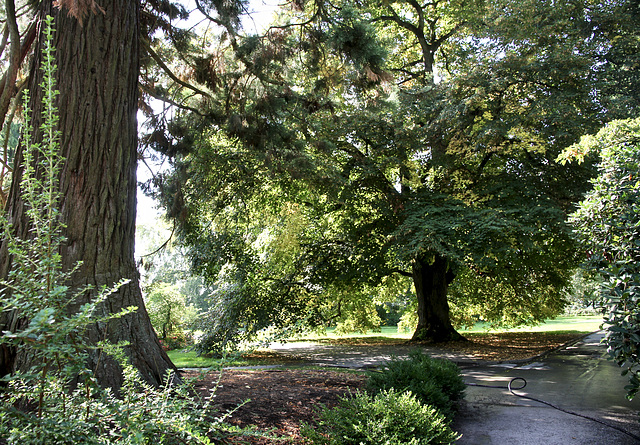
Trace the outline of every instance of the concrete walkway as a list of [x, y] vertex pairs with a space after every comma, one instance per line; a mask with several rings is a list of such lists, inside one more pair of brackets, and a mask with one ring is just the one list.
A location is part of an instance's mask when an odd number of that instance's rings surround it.
[[278, 343], [272, 344], [270, 349], [291, 357], [295, 357], [307, 364], [311, 365], [360, 369], [372, 368], [382, 365], [393, 357], [404, 358], [408, 356], [411, 351], [418, 349], [424, 350], [428, 354], [433, 357], [448, 359], [460, 364], [474, 364], [478, 360], [472, 355], [467, 355], [460, 353], [448, 351], [435, 347], [426, 347], [411, 345], [382, 345], [364, 346], [342, 345], [330, 345], [322, 343], [304, 342], [293, 342], [284, 344]]
[[[573, 444], [580, 445], [625, 445], [640, 444], [640, 395], [630, 402], [625, 399], [626, 377], [620, 375], [620, 369], [613, 363], [602, 357], [606, 349], [600, 344], [602, 333], [593, 333], [577, 343], [532, 360], [509, 363], [479, 362], [468, 356], [452, 353], [435, 348], [422, 348], [432, 356], [450, 359], [459, 363], [466, 383], [501, 387], [501, 389], [469, 386], [453, 427], [462, 437], [457, 443], [464, 445], [557, 445]], [[415, 347], [405, 346], [382, 346], [362, 347], [291, 343], [271, 347], [285, 354], [296, 356], [311, 364], [355, 368], [378, 367], [393, 356], [404, 357]], [[526, 378], [527, 386], [515, 393], [547, 402], [557, 408], [539, 402], [514, 396], [505, 388], [514, 377]], [[630, 435], [596, 422], [564, 412], [556, 408], [593, 418], [630, 433]], [[522, 384], [514, 381], [513, 389]]]
[[[588, 336], [578, 343], [561, 349], [529, 363], [513, 363], [461, 365], [467, 383], [501, 386], [506, 387], [510, 380], [518, 376], [527, 380], [527, 386], [516, 393], [544, 401], [562, 409], [593, 418], [631, 433], [634, 437], [590, 420], [566, 413], [542, 403], [514, 396], [506, 389], [497, 389], [472, 386], [468, 388], [453, 428], [463, 435], [458, 444], [480, 445], [487, 444], [505, 445], [510, 444], [552, 445], [559, 444], [594, 445], [628, 445], [640, 443], [640, 396], [630, 402], [626, 400], [624, 387], [627, 383], [627, 378], [620, 375], [620, 370], [614, 363], [603, 358], [605, 348], [600, 344], [603, 334], [597, 333]], [[514, 382], [514, 388], [520, 383]]]

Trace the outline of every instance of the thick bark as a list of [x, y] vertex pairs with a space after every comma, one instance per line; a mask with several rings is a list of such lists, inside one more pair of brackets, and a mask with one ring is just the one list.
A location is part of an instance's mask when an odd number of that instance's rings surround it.
[[[92, 14], [80, 25], [76, 19], [52, 7], [50, 0], [41, 3], [41, 13], [55, 16], [55, 39], [58, 88], [60, 92], [58, 103], [62, 136], [61, 151], [66, 160], [61, 175], [61, 188], [63, 195], [60, 205], [66, 240], [61, 252], [64, 270], [69, 270], [80, 260], [82, 265], [72, 278], [71, 286], [111, 286], [123, 278], [132, 280], [109, 297], [104, 306], [104, 312], [114, 313], [130, 306], [138, 307], [136, 312], [106, 325], [97, 324], [88, 331], [88, 341], [94, 343], [105, 338], [113, 342], [128, 341], [127, 356], [146, 381], [158, 385], [174, 366], [162, 348], [153, 330], [142, 299], [134, 257], [135, 213], [136, 208], [137, 104], [137, 86], [139, 66], [139, 2], [135, 0], [103, 0], [98, 2], [105, 11]], [[120, 388], [122, 381], [122, 374], [118, 363], [95, 354], [90, 364], [102, 386]], [[26, 237], [28, 229], [19, 190], [20, 172], [16, 169], [7, 207], [10, 218], [19, 233]], [[33, 128], [39, 127], [42, 92], [36, 86], [41, 82], [40, 57], [38, 50], [31, 73]], [[0, 373], [22, 368], [29, 359], [6, 349], [0, 354]], [[0, 275], [6, 276], [10, 260], [6, 253], [6, 246], [0, 246]], [[15, 318], [0, 320], [0, 328], [15, 327], [19, 320]], [[43, 35], [39, 34], [38, 49], [42, 44]], [[16, 166], [23, 156], [18, 152]]]
[[454, 276], [450, 269], [448, 260], [443, 257], [436, 255], [432, 263], [420, 257], [414, 261], [412, 274], [418, 302], [418, 325], [411, 341], [427, 341], [440, 342], [465, 339], [453, 328], [450, 319], [450, 312], [447, 297], [448, 287]]

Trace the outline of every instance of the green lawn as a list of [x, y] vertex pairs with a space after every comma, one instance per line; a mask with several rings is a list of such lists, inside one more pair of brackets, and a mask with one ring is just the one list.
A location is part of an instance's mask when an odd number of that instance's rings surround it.
[[[567, 332], [586, 333], [598, 330], [602, 321], [602, 316], [565, 316], [547, 321], [541, 325], [530, 327], [524, 327], [506, 330], [488, 330], [486, 324], [478, 323], [473, 329], [460, 331], [463, 335], [467, 333], [517, 332]], [[235, 356], [223, 360], [203, 357], [192, 351], [185, 352], [180, 350], [168, 351], [169, 357], [178, 368], [203, 368], [210, 367], [218, 369], [227, 366], [243, 366], [272, 364], [276, 362], [269, 354], [254, 354], [247, 356]], [[397, 327], [382, 327], [381, 332], [370, 332], [363, 334], [338, 335], [329, 328], [326, 336], [310, 335], [298, 340], [329, 342], [333, 340], [355, 338], [363, 338], [378, 343], [400, 339], [407, 339], [411, 338], [411, 333], [398, 333]]]
[[208, 358], [202, 356], [198, 356], [196, 352], [192, 351], [173, 350], [171, 351], [167, 351], [167, 353], [172, 362], [179, 368], [203, 368], [212, 367], [218, 369], [221, 365], [221, 360]]
[[[582, 332], [592, 332], [600, 329], [603, 318], [599, 316], [563, 316], [548, 320], [537, 326], [528, 326], [510, 329], [489, 329], [487, 323], [478, 323], [471, 329], [462, 329], [458, 331], [463, 334], [470, 333], [495, 332], [548, 332], [552, 331], [557, 332], [571, 331]], [[316, 334], [306, 336], [299, 340], [310, 340], [343, 338], [348, 337], [383, 337], [392, 339], [403, 338], [410, 338], [413, 333], [403, 332], [398, 332], [396, 327], [382, 327], [380, 332], [371, 331], [366, 333], [360, 333], [344, 335], [336, 334], [332, 328], [328, 328], [325, 336]]]
[[595, 316], [563, 316], [548, 320], [538, 326], [524, 327], [502, 330], [488, 330], [486, 324], [480, 323], [476, 324], [473, 329], [460, 331], [461, 333], [472, 332], [546, 332], [555, 331], [553, 332], [563, 331], [592, 332], [600, 329], [603, 319], [601, 315]]
[[265, 365], [279, 364], [280, 362], [272, 354], [267, 351], [234, 355], [223, 359], [213, 358], [209, 358], [202, 356], [198, 356], [197, 352], [185, 350], [174, 350], [166, 352], [174, 364], [179, 368], [209, 368], [220, 369], [225, 367], [229, 367]]

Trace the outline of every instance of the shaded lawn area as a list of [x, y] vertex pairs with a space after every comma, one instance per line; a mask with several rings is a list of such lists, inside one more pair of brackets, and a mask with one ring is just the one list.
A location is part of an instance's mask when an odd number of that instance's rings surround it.
[[[480, 360], [519, 360], [533, 357], [597, 330], [602, 322], [602, 316], [574, 316], [572, 317], [559, 317], [537, 326], [498, 331], [488, 330], [486, 325], [479, 323], [473, 329], [459, 331], [470, 341], [464, 342], [451, 342], [439, 345], [437, 347], [471, 354]], [[217, 369], [222, 367], [239, 366], [274, 365], [278, 364], [296, 365], [296, 357], [286, 357], [268, 350], [260, 349], [231, 356], [223, 360], [200, 356], [196, 352], [185, 350], [168, 351], [169, 357], [178, 368], [201, 368], [212, 367]], [[309, 341], [326, 344], [364, 346], [405, 344], [410, 338], [410, 334], [398, 332], [396, 327], [383, 327], [381, 332], [373, 332], [340, 336], [329, 330], [325, 336], [310, 336], [293, 341]]]
[[[479, 360], [504, 361], [513, 360], [521, 360], [534, 357], [580, 338], [590, 332], [504, 332], [500, 333], [471, 333], [465, 334], [468, 341], [449, 342], [437, 345], [439, 349], [443, 349], [472, 355]], [[192, 351], [168, 351], [169, 356], [178, 368], [210, 368], [219, 369], [225, 367], [271, 365], [294, 366], [300, 364], [300, 359], [294, 356], [288, 356], [279, 352], [261, 349], [244, 353], [224, 359], [218, 359], [201, 356]], [[339, 339], [330, 339], [318, 340], [317, 343], [355, 346], [396, 345], [406, 344], [408, 340], [385, 337], [346, 337]]]
[[591, 332], [503, 332], [501, 333], [472, 333], [464, 334], [469, 341], [463, 342], [448, 342], [441, 346], [445, 349], [472, 354], [478, 359], [496, 361], [522, 360], [534, 357], [557, 348], [565, 344], [576, 341]]
[[[467, 340], [433, 344], [426, 342], [411, 342], [410, 345], [433, 345], [440, 349], [470, 354], [479, 360], [501, 361], [510, 360], [521, 360], [534, 357], [568, 343], [579, 339], [592, 331], [562, 331], [560, 332], [503, 332], [489, 333], [473, 332], [464, 334]], [[320, 339], [315, 341], [324, 344], [359, 346], [368, 346], [385, 345], [390, 346], [407, 344], [408, 340], [395, 338], [370, 336], [372, 337], [346, 337], [334, 339]]]

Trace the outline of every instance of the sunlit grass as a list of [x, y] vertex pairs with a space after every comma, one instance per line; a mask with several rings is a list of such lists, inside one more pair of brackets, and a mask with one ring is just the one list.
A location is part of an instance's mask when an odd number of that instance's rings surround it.
[[259, 366], [276, 365], [284, 364], [284, 362], [293, 363], [297, 362], [296, 358], [290, 359], [284, 358], [276, 353], [265, 350], [247, 351], [231, 355], [225, 358], [213, 358], [200, 355], [194, 351], [182, 350], [167, 351], [168, 356], [177, 368], [212, 368], [217, 370], [227, 367]]
[[[510, 332], [579, 332], [584, 333], [593, 332], [600, 329], [600, 326], [603, 320], [602, 316], [563, 316], [548, 320], [540, 325], [532, 326], [526, 326], [509, 329], [490, 329], [489, 324], [485, 323], [477, 323], [472, 329], [460, 329], [459, 332], [463, 334], [468, 333], [487, 333]], [[398, 332], [397, 327], [393, 326], [381, 327], [381, 331], [370, 331], [366, 333], [336, 334], [334, 329], [330, 328], [326, 330], [326, 335], [316, 334], [311, 334], [293, 340], [300, 341], [310, 341], [326, 339], [326, 340], [346, 338], [368, 338], [372, 341], [374, 338], [389, 339], [407, 339], [411, 338], [412, 332]]]
[[181, 368], [205, 368], [209, 367], [217, 369], [222, 368], [222, 361], [219, 359], [208, 358], [203, 356], [199, 356], [195, 351], [172, 350], [167, 352], [169, 357], [176, 367]]
[[476, 324], [473, 329], [463, 330], [459, 331], [462, 333], [479, 332], [479, 333], [486, 332], [575, 332], [582, 332], [587, 333], [599, 330], [603, 320], [603, 316], [598, 315], [594, 316], [563, 316], [548, 320], [541, 324], [536, 326], [527, 326], [510, 329], [499, 329], [497, 330], [489, 329], [487, 324], [481, 323]]

